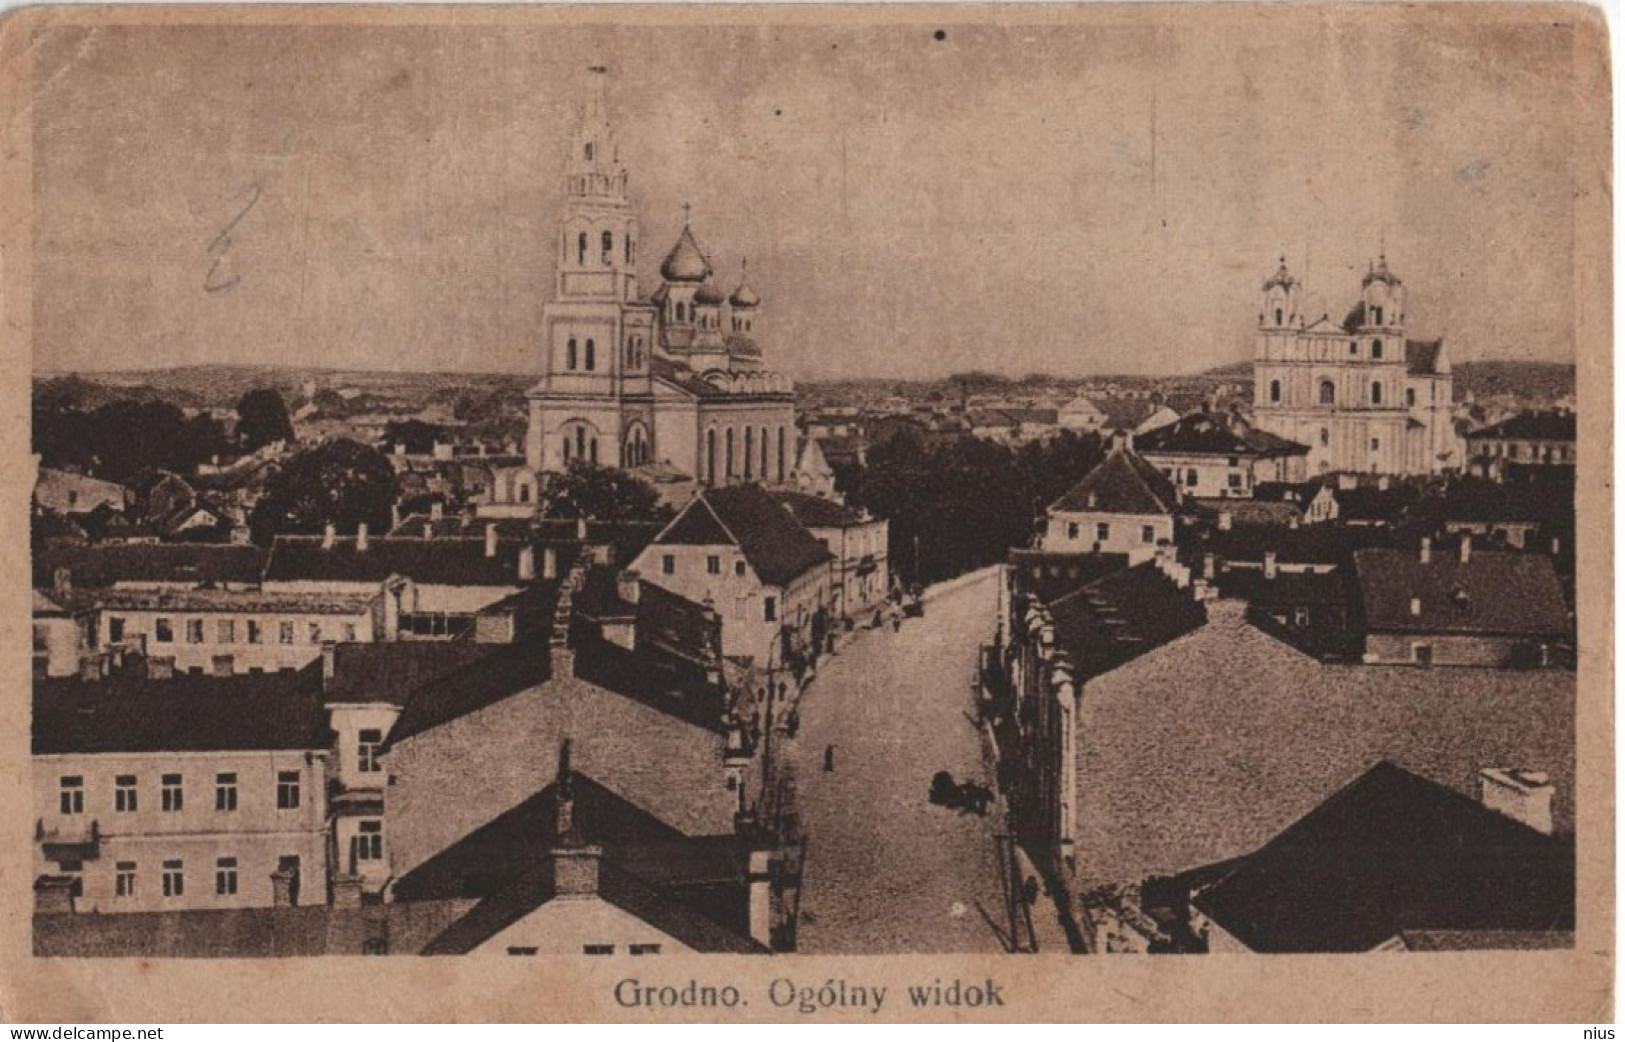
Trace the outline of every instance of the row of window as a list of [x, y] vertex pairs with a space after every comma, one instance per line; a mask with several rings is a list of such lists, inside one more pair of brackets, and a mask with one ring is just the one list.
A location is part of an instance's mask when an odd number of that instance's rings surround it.
[[[612, 266], [615, 249], [614, 234], [606, 230], [599, 235], [599, 259], [602, 266]], [[581, 231], [576, 238], [576, 262], [578, 266], [585, 266], [588, 261], [590, 239], [587, 232]], [[635, 240], [628, 234], [624, 239], [624, 262], [628, 267], [635, 263]], [[567, 233], [564, 240], [565, 260], [569, 260], [569, 241]], [[585, 182], [578, 180], [578, 187], [585, 187]]]
[[[1336, 405], [1336, 386], [1332, 380], [1321, 380], [1318, 390], [1318, 400], [1320, 405]], [[1370, 386], [1370, 400], [1372, 405], [1381, 405], [1384, 399], [1383, 384], [1374, 380]], [[1279, 379], [1270, 381], [1269, 390], [1269, 398], [1272, 403], [1279, 403], [1282, 399], [1282, 385]], [[1408, 406], [1415, 406], [1416, 400], [1414, 388], [1406, 388], [1406, 401]]]
[[1516, 460], [1526, 458], [1531, 461], [1547, 462], [1562, 461], [1569, 461], [1573, 459], [1573, 447], [1565, 443], [1542, 445], [1531, 443], [1527, 445], [1516, 443], [1489, 442], [1486, 447], [1487, 455], [1494, 457], [1505, 455], [1507, 459]]
[[[763, 603], [763, 619], [767, 622], [777, 621], [776, 598], [772, 596], [765, 596]], [[719, 577], [723, 572], [721, 556], [712, 554], [706, 557], [706, 574]], [[677, 568], [676, 556], [672, 554], [663, 554], [661, 561], [661, 570], [664, 575], [675, 575]], [[736, 560], [733, 567], [734, 575], [741, 577], [746, 574], [747, 566], [744, 560]]]
[[[736, 465], [735, 446], [735, 431], [730, 427], [723, 431], [723, 478], [742, 476], [747, 481], [759, 475], [762, 479], [769, 479], [770, 429], [765, 427], [758, 428], [745, 427], [742, 436], [743, 449], [742, 470]], [[707, 429], [706, 442], [705, 474], [708, 484], [718, 484], [717, 456], [718, 440], [716, 428]], [[785, 475], [786, 459], [785, 430], [781, 425], [776, 431], [776, 479], [782, 481]]]
[[[242, 620], [243, 644], [265, 644], [270, 627], [259, 619]], [[215, 644], [238, 644], [238, 619], [216, 619], [214, 628]], [[185, 643], [196, 644], [207, 643], [206, 619], [183, 619]], [[176, 643], [175, 619], [160, 617], [154, 621], [154, 641], [160, 643]], [[293, 620], [276, 622], [276, 643], [291, 646], [296, 643], [297, 627]], [[108, 642], [117, 644], [125, 639], [127, 627], [124, 617], [112, 616], [108, 618]], [[321, 622], [309, 621], [306, 630], [307, 643], [318, 644], [324, 639]], [[355, 642], [358, 638], [357, 623], [343, 622], [339, 630], [345, 642]]]
[[[1095, 525], [1095, 540], [1103, 543], [1109, 541], [1111, 537], [1111, 523], [1101, 522]], [[1140, 541], [1145, 544], [1153, 544], [1156, 540], [1154, 525], [1142, 525], [1140, 532]], [[1082, 532], [1079, 522], [1069, 522], [1067, 526], [1067, 537], [1071, 540], [1077, 540]]]
[[[636, 956], [660, 954], [662, 946], [658, 943], [634, 943], [627, 946], [628, 954]], [[584, 955], [599, 956], [607, 956], [615, 954], [616, 944], [585, 944], [582, 950]], [[540, 950], [538, 946], [516, 946], [507, 946], [507, 954], [511, 956], [536, 956]]]
[[[84, 814], [86, 786], [83, 775], [68, 775], [59, 777], [59, 809], [62, 816]], [[117, 813], [133, 813], [139, 810], [140, 790], [137, 775], [115, 775], [113, 810]], [[170, 813], [183, 811], [185, 804], [185, 786], [183, 774], [168, 773], [161, 776], [159, 795], [161, 811]], [[279, 810], [299, 809], [301, 801], [301, 776], [298, 770], [277, 772], [276, 805]], [[214, 809], [218, 812], [237, 811], [239, 784], [236, 772], [218, 772], [214, 780]], [[361, 769], [376, 770], [376, 750], [382, 738], [379, 731], [362, 731], [363, 762], [374, 764]], [[375, 736], [369, 746], [366, 739], [368, 735]]]

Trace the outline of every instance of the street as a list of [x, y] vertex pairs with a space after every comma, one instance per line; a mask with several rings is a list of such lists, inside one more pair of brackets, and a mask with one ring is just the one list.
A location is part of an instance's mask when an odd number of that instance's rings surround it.
[[[905, 620], [901, 630], [865, 631], [825, 664], [802, 699], [800, 735], [785, 744], [786, 759], [795, 772], [800, 813], [810, 839], [797, 948], [804, 953], [937, 953], [1002, 951], [1009, 928], [995, 837], [1003, 822], [994, 811], [983, 817], [930, 804], [926, 797], [934, 773], [947, 770], [958, 780], [995, 784], [978, 730], [971, 721], [972, 681], [979, 645], [990, 638], [996, 611], [997, 579], [991, 574], [928, 601], [925, 617]], [[833, 745], [834, 771], [824, 771], [826, 747]]]

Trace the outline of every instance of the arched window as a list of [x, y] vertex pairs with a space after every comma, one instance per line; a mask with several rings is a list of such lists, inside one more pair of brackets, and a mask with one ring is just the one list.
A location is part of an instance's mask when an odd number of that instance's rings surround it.
[[1382, 392], [1382, 383], [1373, 381], [1371, 385], [1371, 402], [1374, 406], [1382, 404], [1383, 397]]
[[567, 341], [566, 368], [570, 370], [575, 370], [578, 365], [577, 343], [576, 339], [572, 337]]
[[595, 344], [593, 338], [587, 338], [585, 342], [585, 363], [584, 367], [587, 371], [591, 371], [595, 370]]
[[588, 240], [587, 233], [584, 231], [578, 235], [578, 265], [584, 265], [586, 252], [588, 247]]
[[612, 263], [613, 253], [613, 234], [609, 231], [604, 231], [601, 236], [601, 259], [603, 264], [607, 266]]
[[1350, 341], [1350, 355], [1355, 357], [1358, 353], [1358, 341]]
[[1414, 388], [1406, 388], [1406, 403], [1408, 407], [1414, 407], [1416, 403], [1416, 393]]
[[708, 484], [715, 485], [716, 481], [716, 428], [707, 429], [706, 444], [705, 476]]
[[777, 434], [777, 474], [778, 480], [783, 481], [785, 477], [786, 466], [785, 461], [785, 427], [779, 426]]
[[748, 480], [753, 476], [753, 443], [754, 429], [748, 426], [743, 430], [743, 477]]
[[1373, 339], [1371, 346], [1372, 359], [1382, 359], [1382, 341], [1379, 339]]
[[518, 487], [517, 501], [522, 504], [529, 504], [531, 497], [531, 488], [528, 482], [521, 482]]
[[1324, 427], [1320, 429], [1319, 436], [1320, 445], [1324, 447], [1329, 446], [1329, 429]]
[[629, 233], [624, 239], [624, 247], [625, 263], [629, 266], [634, 263], [633, 240]]
[[594, 146], [592, 142], [587, 142], [584, 148], [585, 160], [592, 161], [594, 154]]
[[564, 461], [567, 465], [572, 459], [572, 450], [573, 446], [569, 433], [566, 433], [562, 440], [562, 452]]
[[1270, 383], [1269, 397], [1271, 402], [1281, 402], [1281, 384], [1279, 380], [1272, 380]]
[[763, 479], [767, 479], [769, 475], [769, 430], [764, 426], [760, 432], [760, 473]]
[[577, 426], [575, 430], [575, 445], [576, 455], [578, 458], [586, 456], [586, 435], [585, 428], [581, 426]]
[[593, 464], [597, 464], [599, 460], [598, 445], [598, 439], [594, 437], [588, 441], [589, 459]]
[[1283, 310], [1280, 308], [1275, 308], [1275, 325], [1280, 327], [1283, 323]]
[[1322, 380], [1319, 386], [1319, 403], [1323, 405], [1330, 405], [1335, 404], [1335, 384], [1330, 380]]
[[734, 432], [732, 428], [725, 429], [724, 474], [725, 479], [731, 479], [735, 472], [734, 449]]

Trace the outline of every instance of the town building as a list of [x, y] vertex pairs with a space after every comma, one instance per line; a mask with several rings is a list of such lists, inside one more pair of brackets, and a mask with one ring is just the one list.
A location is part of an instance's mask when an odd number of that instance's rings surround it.
[[122, 676], [35, 680], [33, 689], [32, 774], [36, 827], [34, 859], [37, 887], [55, 895], [56, 910], [107, 913], [252, 907], [329, 901], [327, 790], [329, 758], [328, 720], [321, 706], [318, 669], [258, 676], [147, 678]]
[[607, 113], [607, 70], [596, 66], [590, 73], [594, 83], [572, 142], [565, 180], [566, 202], [558, 224], [554, 293], [544, 309], [540, 382], [528, 392], [527, 467], [536, 474], [562, 471], [574, 460], [625, 467], [662, 462], [713, 488], [749, 481], [784, 482], [795, 459], [794, 392], [789, 379], [765, 369], [760, 342], [763, 302], [741, 274], [731, 294], [716, 287], [714, 269], [687, 223], [659, 268], [662, 283], [651, 296], [640, 293], [638, 280], [639, 220]]
[[1525, 412], [1466, 434], [1469, 467], [1484, 476], [1500, 479], [1519, 467], [1574, 467], [1576, 463], [1577, 428], [1576, 415], [1572, 412]]
[[832, 612], [839, 618], [856, 619], [884, 604], [890, 590], [889, 547], [889, 522], [846, 507], [831, 499], [782, 489], [773, 494], [804, 528], [831, 551]]
[[1573, 629], [1563, 591], [1550, 559], [1539, 553], [1475, 550], [1471, 535], [1463, 535], [1455, 548], [1435, 547], [1424, 537], [1417, 551], [1373, 548], [1354, 552], [1354, 577], [1363, 622], [1366, 662], [1426, 666], [1533, 667], [1573, 664]]
[[820, 652], [837, 604], [830, 548], [808, 531], [785, 505], [757, 485], [742, 485], [723, 489], [707, 489], [698, 494], [637, 558], [634, 566], [645, 581], [695, 602], [712, 605], [722, 618], [724, 654], [752, 659], [760, 669], [777, 669]]
[[1120, 436], [1105, 459], [1048, 509], [1041, 547], [1048, 552], [1127, 554], [1135, 564], [1154, 557], [1158, 547], [1171, 545], [1174, 538], [1174, 519], [1180, 505], [1180, 492], [1164, 474], [1128, 447], [1126, 439]]
[[87, 514], [101, 507], [121, 513], [127, 509], [133, 499], [130, 490], [120, 484], [68, 471], [43, 467], [39, 469], [33, 495], [34, 507], [61, 515]]
[[1176, 422], [1136, 437], [1133, 445], [1141, 457], [1160, 470], [1187, 496], [1210, 498], [1250, 498], [1260, 482], [1303, 482], [1307, 476], [1305, 464], [1308, 448], [1251, 426], [1237, 414], [1191, 413]]
[[85, 652], [91, 645], [95, 614], [74, 607], [72, 596], [58, 598], [36, 589], [32, 593], [31, 627], [32, 633], [33, 674], [34, 678], [71, 676], [79, 672]]
[[1307, 463], [1309, 474], [1343, 471], [1389, 474], [1428, 474], [1464, 466], [1463, 452], [1452, 421], [1453, 376], [1443, 341], [1406, 339], [1405, 289], [1400, 279], [1389, 270], [1384, 256], [1364, 275], [1360, 299], [1341, 322], [1304, 313], [1304, 285], [1288, 272], [1284, 257], [1277, 271], [1264, 281], [1254, 360], [1254, 414], [1257, 427], [1309, 448]]

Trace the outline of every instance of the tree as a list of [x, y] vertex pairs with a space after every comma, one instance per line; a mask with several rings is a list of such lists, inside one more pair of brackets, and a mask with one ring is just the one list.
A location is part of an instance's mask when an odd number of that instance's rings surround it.
[[387, 531], [396, 494], [396, 475], [388, 459], [377, 450], [346, 439], [337, 439], [297, 453], [267, 483], [266, 492], [251, 514], [249, 525], [255, 543], [268, 546], [279, 534], [315, 534], [331, 523], [341, 532], [353, 532], [362, 522], [378, 533]]
[[566, 472], [547, 475], [543, 491], [544, 516], [552, 518], [587, 518], [609, 521], [637, 521], [658, 522], [670, 519], [672, 511], [660, 503], [658, 492], [646, 482], [627, 472], [577, 460], [570, 463]]
[[292, 423], [285, 402], [276, 390], [260, 388], [248, 391], [240, 399], [237, 406], [238, 419], [236, 435], [243, 448], [251, 452], [274, 442], [291, 442], [294, 438]]

